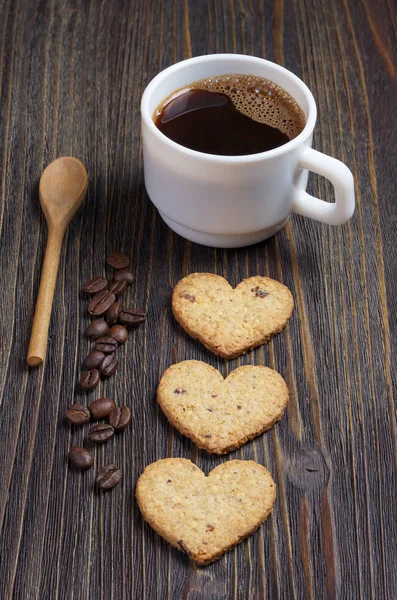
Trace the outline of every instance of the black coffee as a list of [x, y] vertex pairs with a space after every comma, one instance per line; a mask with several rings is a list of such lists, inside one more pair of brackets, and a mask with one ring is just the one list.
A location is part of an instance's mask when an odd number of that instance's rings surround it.
[[168, 97], [156, 110], [153, 118], [158, 129], [168, 137], [181, 145], [204, 153], [222, 155], [247, 155], [263, 152], [279, 147], [297, 136], [305, 127], [305, 115], [295, 100], [283, 89], [267, 79], [253, 76], [228, 74], [208, 78], [191, 84]]

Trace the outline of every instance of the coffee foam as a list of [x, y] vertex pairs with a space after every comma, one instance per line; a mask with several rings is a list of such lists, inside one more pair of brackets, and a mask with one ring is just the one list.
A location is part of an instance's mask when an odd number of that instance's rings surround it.
[[[218, 76], [214, 76], [192, 83], [177, 94], [191, 90], [197, 89], [223, 93], [230, 97], [234, 105], [239, 111], [257, 122], [264, 123], [276, 128], [284, 133], [291, 139], [295, 138], [303, 129], [306, 123], [305, 115], [299, 105], [284, 89], [267, 79], [249, 75], [224, 74]], [[167, 104], [175, 95], [167, 99]]]

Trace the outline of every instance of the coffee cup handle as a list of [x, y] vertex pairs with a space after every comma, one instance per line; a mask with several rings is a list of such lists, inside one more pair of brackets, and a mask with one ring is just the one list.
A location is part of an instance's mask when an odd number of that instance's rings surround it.
[[292, 212], [311, 218], [330, 225], [340, 225], [345, 223], [352, 217], [355, 208], [354, 189], [354, 181], [352, 173], [345, 164], [338, 160], [308, 147], [303, 152], [299, 160], [298, 168], [307, 169], [327, 178], [333, 184], [335, 192], [335, 202], [331, 203], [317, 198], [309, 194], [304, 190], [300, 188], [295, 188], [292, 208]]

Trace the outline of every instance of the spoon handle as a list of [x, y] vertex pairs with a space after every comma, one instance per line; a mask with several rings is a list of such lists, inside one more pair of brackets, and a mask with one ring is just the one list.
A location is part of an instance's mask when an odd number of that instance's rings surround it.
[[64, 231], [54, 230], [50, 229], [48, 233], [48, 237], [42, 271], [38, 296], [35, 311], [27, 359], [29, 365], [35, 367], [39, 366], [43, 363], [46, 353], [49, 326], [59, 263]]

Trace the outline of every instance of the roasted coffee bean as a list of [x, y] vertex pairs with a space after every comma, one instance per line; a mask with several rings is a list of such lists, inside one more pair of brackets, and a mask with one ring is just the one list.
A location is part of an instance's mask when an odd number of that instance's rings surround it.
[[98, 368], [100, 364], [105, 356], [106, 355], [102, 352], [98, 351], [92, 351], [86, 356], [84, 360], [83, 365], [84, 368], [89, 370]]
[[114, 301], [115, 302], [116, 298], [114, 294], [108, 290], [104, 290], [97, 293], [88, 304], [88, 312], [95, 316], [99, 316], [105, 313]]
[[115, 269], [126, 269], [129, 265], [130, 261], [128, 257], [128, 256], [120, 252], [114, 252], [109, 256], [107, 258], [107, 263]]
[[104, 466], [98, 471], [96, 478], [96, 485], [101, 489], [110, 489], [114, 487], [121, 480], [122, 476], [122, 472], [120, 468], [113, 464]]
[[84, 335], [91, 340], [95, 340], [106, 335], [108, 333], [109, 329], [107, 322], [101, 319], [96, 319], [90, 323], [84, 331]]
[[123, 309], [119, 316], [119, 322], [124, 325], [128, 327], [136, 328], [145, 322], [146, 318], [146, 314], [143, 310], [132, 308], [127, 309]]
[[84, 406], [80, 404], [72, 404], [66, 413], [66, 418], [72, 423], [76, 425], [82, 425], [90, 421], [90, 413], [88, 409]]
[[130, 409], [126, 406], [116, 407], [110, 412], [109, 417], [109, 422], [115, 430], [119, 430], [120, 431], [125, 429], [129, 424], [131, 420], [131, 413]]
[[110, 439], [114, 434], [114, 430], [112, 426], [108, 424], [99, 424], [90, 428], [89, 433], [88, 431], [88, 436], [90, 440], [96, 443], [103, 443]]
[[107, 289], [108, 285], [108, 283], [106, 279], [99, 277], [94, 277], [94, 278], [90, 280], [84, 285], [83, 290], [89, 294], [93, 295], [103, 290]]
[[117, 320], [121, 311], [121, 307], [120, 303], [116, 301], [111, 305], [106, 313], [106, 319], [109, 325], [110, 325], [114, 324]]
[[96, 368], [83, 372], [80, 378], [80, 385], [83, 389], [88, 391], [94, 389], [98, 384], [100, 380], [100, 375], [98, 370]]
[[106, 354], [110, 354], [116, 351], [118, 346], [117, 342], [114, 338], [106, 336], [96, 340], [95, 345], [95, 350]]
[[105, 397], [103, 398], [99, 398], [95, 400], [89, 404], [89, 409], [93, 418], [96, 420], [102, 419], [109, 415], [116, 407], [115, 402], [110, 398]]
[[127, 341], [128, 337], [128, 331], [124, 326], [120, 325], [114, 325], [110, 328], [109, 332], [109, 336], [113, 337], [119, 344], [123, 344]]
[[100, 370], [103, 376], [107, 378], [113, 375], [117, 369], [118, 365], [118, 360], [116, 351], [111, 354], [108, 354], [103, 360], [100, 366]]
[[120, 281], [114, 281], [110, 286], [110, 291], [115, 294], [117, 298], [121, 296], [125, 291], [127, 287], [127, 283], [124, 279]]
[[94, 458], [91, 453], [87, 450], [77, 446], [75, 446], [70, 449], [68, 457], [73, 466], [80, 469], [84, 470], [90, 468], [94, 463]]
[[127, 285], [131, 285], [134, 281], [135, 279], [135, 275], [130, 271], [126, 269], [123, 269], [116, 271], [113, 276], [113, 282], [117, 282], [123, 280], [127, 282]]

